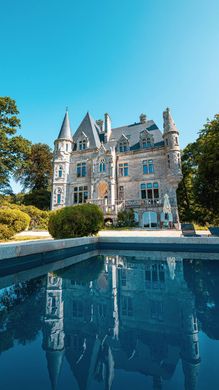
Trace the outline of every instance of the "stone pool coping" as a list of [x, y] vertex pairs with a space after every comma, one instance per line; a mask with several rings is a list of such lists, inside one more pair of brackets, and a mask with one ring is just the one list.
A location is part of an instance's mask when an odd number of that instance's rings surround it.
[[48, 252], [63, 250], [67, 251], [71, 248], [81, 247], [80, 248], [81, 253], [89, 251], [89, 247], [96, 245], [96, 249], [115, 249], [122, 250], [123, 248], [128, 250], [151, 250], [149, 251], [157, 250], [185, 252], [186, 251], [193, 252], [197, 251], [206, 253], [209, 252], [219, 253], [219, 238], [213, 237], [137, 237], [139, 236], [131, 237], [121, 237], [115, 236], [105, 237], [87, 237], [58, 240], [41, 240], [28, 242], [3, 244], [0, 247], [0, 261], [5, 259], [16, 258], [38, 254], [44, 254]]

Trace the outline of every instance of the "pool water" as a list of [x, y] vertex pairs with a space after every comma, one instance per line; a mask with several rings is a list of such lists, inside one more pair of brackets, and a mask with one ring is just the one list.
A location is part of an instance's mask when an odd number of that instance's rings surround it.
[[159, 255], [155, 253], [147, 253], [137, 256], [108, 255], [96, 257], [79, 264], [34, 278], [34, 273], [31, 269], [31, 279], [21, 280], [17, 277], [17, 283], [3, 288], [0, 280], [0, 390], [27, 390], [118, 389], [214, 390], [219, 388], [218, 358], [219, 354], [219, 262], [215, 260], [193, 259], [191, 252], [188, 259], [182, 258], [179, 253], [175, 256]]

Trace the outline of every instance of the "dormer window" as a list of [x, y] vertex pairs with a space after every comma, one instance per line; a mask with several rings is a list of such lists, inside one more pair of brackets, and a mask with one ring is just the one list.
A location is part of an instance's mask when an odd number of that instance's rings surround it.
[[106, 163], [104, 159], [101, 159], [99, 165], [99, 172], [101, 173], [105, 173], [106, 171]]
[[147, 138], [142, 139], [142, 144], [143, 148], [145, 148], [149, 146], [151, 146], [151, 138], [147, 137]]
[[87, 147], [87, 140], [85, 139], [81, 140], [79, 142], [79, 150], [85, 150]]
[[128, 151], [128, 143], [125, 141], [121, 142], [119, 144], [119, 150], [120, 152], [124, 152]]
[[154, 139], [152, 134], [151, 134], [146, 130], [145, 130], [140, 133], [140, 144], [141, 148], [145, 148], [152, 147], [154, 144]]
[[129, 144], [128, 137], [123, 134], [119, 141], [118, 140], [117, 150], [120, 152], [125, 152], [129, 150]]

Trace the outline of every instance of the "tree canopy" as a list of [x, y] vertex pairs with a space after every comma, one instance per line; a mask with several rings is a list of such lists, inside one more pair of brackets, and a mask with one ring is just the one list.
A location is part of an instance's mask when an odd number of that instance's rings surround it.
[[16, 135], [17, 130], [20, 126], [20, 120], [18, 117], [19, 112], [16, 105], [15, 101], [9, 97], [0, 97], [0, 193], [11, 193], [12, 191], [10, 185], [10, 176], [14, 174], [17, 168], [19, 168], [26, 154], [29, 151], [31, 143], [27, 140], [21, 136]]
[[178, 189], [178, 201], [180, 217], [181, 221], [194, 221], [203, 224], [207, 223], [212, 224], [219, 224], [219, 114], [217, 114], [212, 121], [208, 120], [203, 129], [200, 131], [198, 139], [193, 143], [189, 144], [183, 151], [182, 156], [182, 164], [183, 178]]
[[51, 150], [49, 146], [41, 143], [31, 145], [29, 149], [24, 158], [23, 164], [16, 170], [16, 178], [20, 181], [23, 186], [23, 189], [28, 189], [33, 191], [40, 190], [47, 190], [51, 184], [52, 174], [52, 161], [53, 155]]

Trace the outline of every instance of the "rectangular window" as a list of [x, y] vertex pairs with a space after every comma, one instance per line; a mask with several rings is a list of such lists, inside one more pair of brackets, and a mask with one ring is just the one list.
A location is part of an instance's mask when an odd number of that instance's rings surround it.
[[82, 317], [83, 315], [84, 308], [83, 306], [83, 302], [78, 300], [73, 300], [73, 317], [78, 318], [78, 317]]
[[126, 271], [127, 273], [126, 269], [121, 269], [121, 282], [122, 286], [126, 286], [127, 277], [126, 276]]
[[122, 299], [122, 314], [123, 316], [127, 316], [129, 317], [133, 316], [133, 303], [132, 298], [127, 296], [123, 296]]
[[85, 203], [88, 198], [88, 187], [86, 186], [82, 186], [78, 187], [74, 187], [73, 202], [74, 204]]
[[151, 318], [155, 320], [162, 321], [163, 321], [163, 302], [159, 301], [153, 301], [151, 299], [150, 303], [151, 311]]
[[157, 182], [153, 183], [142, 183], [141, 186], [141, 199], [147, 199], [151, 201], [159, 199], [159, 186]]
[[143, 163], [143, 174], [149, 174], [154, 173], [154, 169], [153, 160], [144, 160]]
[[86, 164], [84, 161], [83, 163], [79, 163], [78, 162], [77, 167], [76, 174], [77, 172], [77, 177], [85, 177], [87, 173], [86, 170]]
[[148, 163], [149, 173], [154, 173], [154, 169], [153, 160], [148, 160]]
[[128, 163], [123, 163], [119, 164], [119, 175], [122, 176], [128, 176]]
[[119, 188], [119, 200], [124, 200], [124, 188], [125, 187], [121, 186]]
[[57, 194], [57, 203], [60, 204], [61, 204], [61, 194]]

